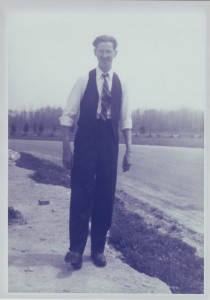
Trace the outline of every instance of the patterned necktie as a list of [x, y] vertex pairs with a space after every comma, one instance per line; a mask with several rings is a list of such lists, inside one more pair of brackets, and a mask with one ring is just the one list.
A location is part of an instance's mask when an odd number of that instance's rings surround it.
[[101, 109], [100, 118], [105, 121], [106, 119], [107, 121], [107, 112], [110, 107], [111, 103], [111, 94], [109, 90], [108, 83], [106, 77], [110, 76], [107, 74], [102, 74], [102, 75], [104, 79], [102, 90], [101, 99]]

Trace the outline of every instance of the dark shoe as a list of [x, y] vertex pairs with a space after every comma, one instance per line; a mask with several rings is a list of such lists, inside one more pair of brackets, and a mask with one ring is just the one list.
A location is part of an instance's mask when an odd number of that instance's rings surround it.
[[97, 253], [91, 253], [91, 257], [93, 261], [93, 262], [96, 266], [103, 267], [106, 265], [106, 259], [103, 253], [99, 253], [95, 252]]
[[65, 262], [70, 263], [71, 263], [72, 266], [76, 269], [80, 269], [82, 266], [82, 262], [83, 262], [82, 258], [82, 254], [78, 252], [74, 252], [70, 251], [69, 253], [68, 251], [64, 258]]

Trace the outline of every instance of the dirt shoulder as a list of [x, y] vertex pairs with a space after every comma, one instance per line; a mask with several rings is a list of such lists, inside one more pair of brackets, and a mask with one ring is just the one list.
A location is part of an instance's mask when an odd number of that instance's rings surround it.
[[[70, 190], [64, 187], [37, 183], [28, 177], [33, 171], [17, 167], [14, 161], [9, 160], [9, 205], [22, 213], [23, 218], [20, 222], [9, 225], [9, 265], [8, 269], [9, 279], [9, 293], [101, 293], [108, 293], [171, 294], [170, 288], [163, 282], [156, 278], [153, 278], [136, 271], [121, 261], [120, 254], [109, 245], [106, 246], [106, 255], [108, 264], [104, 269], [98, 268], [91, 262], [90, 255], [90, 241], [88, 240], [84, 257], [84, 261], [82, 269], [78, 271], [73, 270], [70, 265], [64, 263], [64, 256], [68, 248], [68, 226]], [[39, 200], [44, 201], [49, 201], [49, 205], [39, 205]]]

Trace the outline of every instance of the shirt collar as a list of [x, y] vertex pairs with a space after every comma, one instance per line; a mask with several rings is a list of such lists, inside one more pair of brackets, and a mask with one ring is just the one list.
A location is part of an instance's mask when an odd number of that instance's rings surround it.
[[[96, 75], [97, 79], [100, 79], [101, 78], [103, 73], [99, 67], [97, 67], [96, 70]], [[108, 74], [110, 76], [108, 78], [112, 80], [113, 74], [113, 70], [110, 70], [110, 71], [105, 74]]]

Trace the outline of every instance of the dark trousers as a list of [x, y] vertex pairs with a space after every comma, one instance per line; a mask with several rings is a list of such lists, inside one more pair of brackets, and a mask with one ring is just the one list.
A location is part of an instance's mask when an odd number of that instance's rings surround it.
[[91, 252], [103, 252], [104, 250], [107, 232], [111, 225], [115, 192], [117, 172], [118, 146], [118, 137], [113, 131], [111, 120], [103, 121], [98, 119], [95, 125], [90, 131], [88, 128], [78, 128], [75, 138], [74, 159], [71, 178], [71, 191], [70, 214], [69, 230], [70, 238], [70, 250], [83, 253], [86, 245], [89, 229], [89, 222], [91, 218]]

